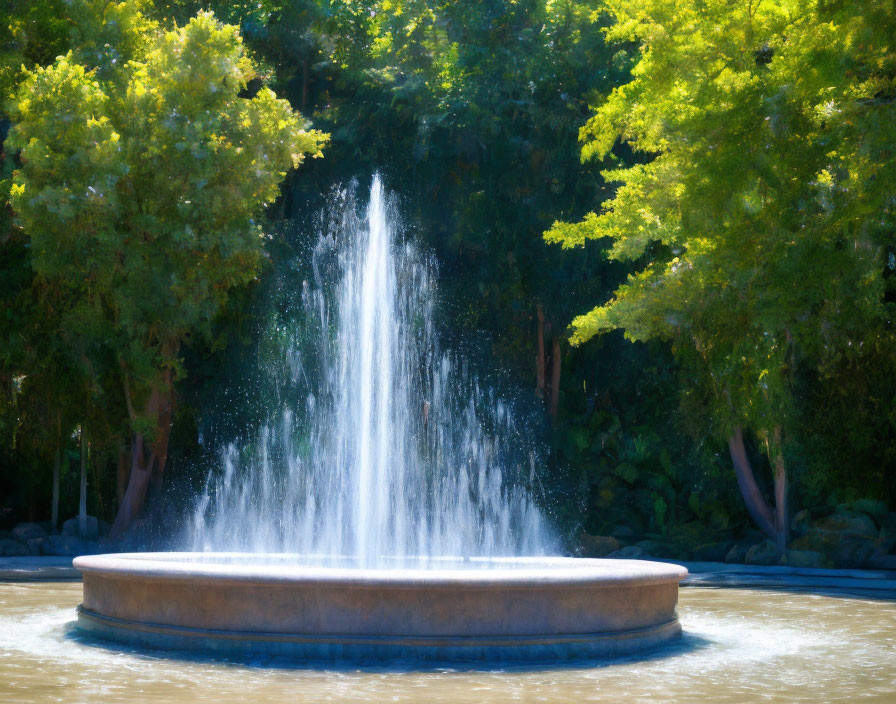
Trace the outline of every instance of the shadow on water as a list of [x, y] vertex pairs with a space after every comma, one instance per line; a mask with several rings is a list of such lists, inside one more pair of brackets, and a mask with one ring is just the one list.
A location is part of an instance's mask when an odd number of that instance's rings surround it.
[[143, 647], [111, 641], [79, 629], [75, 621], [65, 624], [63, 637], [78, 644], [107, 651], [111, 654], [124, 654], [147, 660], [178, 661], [193, 664], [206, 664], [224, 667], [244, 667], [256, 669], [383, 673], [413, 673], [530, 672], [593, 669], [670, 659], [713, 646], [713, 640], [684, 631], [676, 641], [656, 647], [644, 652], [601, 658], [573, 658], [559, 660], [523, 662], [499, 659], [459, 661], [425, 661], [409, 659], [392, 659], [381, 661], [373, 658], [325, 659], [314, 659], [283, 655], [202, 653], [197, 651]]

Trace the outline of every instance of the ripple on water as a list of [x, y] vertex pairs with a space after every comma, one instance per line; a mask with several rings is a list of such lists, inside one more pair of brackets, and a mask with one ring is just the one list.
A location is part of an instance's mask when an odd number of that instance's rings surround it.
[[648, 656], [543, 669], [507, 667], [483, 670], [460, 667], [443, 667], [419, 671], [372, 667], [301, 666], [282, 659], [233, 660], [184, 658], [172, 653], [119, 649], [84, 640], [73, 633], [74, 609], [80, 599], [80, 584], [39, 583], [35, 584], [0, 584], [0, 701], [7, 702], [192, 702], [196, 701], [401, 702], [573, 702], [736, 702], [851, 701], [896, 702], [896, 603], [754, 590], [682, 589], [679, 614], [686, 633], [682, 641]]

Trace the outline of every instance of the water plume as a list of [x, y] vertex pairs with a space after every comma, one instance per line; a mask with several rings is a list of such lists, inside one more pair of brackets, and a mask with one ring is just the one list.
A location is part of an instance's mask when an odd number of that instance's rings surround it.
[[307, 556], [349, 556], [366, 567], [424, 556], [481, 557], [548, 554], [556, 549], [550, 529], [531, 495], [536, 454], [520, 451], [526, 445], [511, 408], [467, 370], [464, 360], [441, 350], [435, 327], [435, 270], [433, 262], [397, 235], [396, 207], [375, 176], [364, 213], [348, 191], [335, 196], [312, 255], [312, 281], [304, 283], [302, 301], [306, 330], [286, 349], [283, 367], [285, 374], [313, 379], [304, 397], [289, 399], [277, 422], [264, 426], [248, 446], [229, 445], [222, 451], [220, 471], [211, 476], [191, 522], [191, 549], [198, 550], [300, 553]]

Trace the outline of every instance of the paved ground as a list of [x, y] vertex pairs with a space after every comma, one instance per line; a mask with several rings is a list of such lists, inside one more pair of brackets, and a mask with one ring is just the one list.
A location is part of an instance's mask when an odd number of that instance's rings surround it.
[[[749, 587], [753, 588], [797, 590], [824, 593], [848, 594], [865, 597], [896, 600], [896, 571], [819, 569], [773, 566], [769, 567], [706, 562], [684, 562], [690, 573], [683, 583], [684, 586], [706, 587]], [[72, 567], [72, 557], [0, 557], [0, 581], [80, 580], [80, 573]]]

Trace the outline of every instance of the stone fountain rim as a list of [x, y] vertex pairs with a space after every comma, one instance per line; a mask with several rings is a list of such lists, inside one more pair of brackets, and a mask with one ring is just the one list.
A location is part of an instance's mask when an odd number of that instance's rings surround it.
[[[257, 584], [280, 586], [298, 585], [366, 589], [493, 589], [592, 588], [625, 586], [645, 586], [682, 580], [689, 572], [680, 565], [637, 560], [560, 557], [473, 558], [470, 562], [483, 562], [484, 568], [440, 569], [408, 567], [378, 568], [284, 564], [285, 559], [300, 559], [301, 555], [286, 554], [161, 552], [157, 553], [117, 553], [76, 557], [73, 565], [85, 575], [98, 574], [119, 578], [161, 581], [203, 580], [223, 584]], [[201, 562], [211, 557], [222, 559], [246, 559], [245, 563], [223, 563]], [[512, 568], [500, 567], [501, 563], [518, 565]], [[273, 561], [269, 563], [255, 561], [265, 559]], [[534, 567], [520, 566], [530, 562]]]

